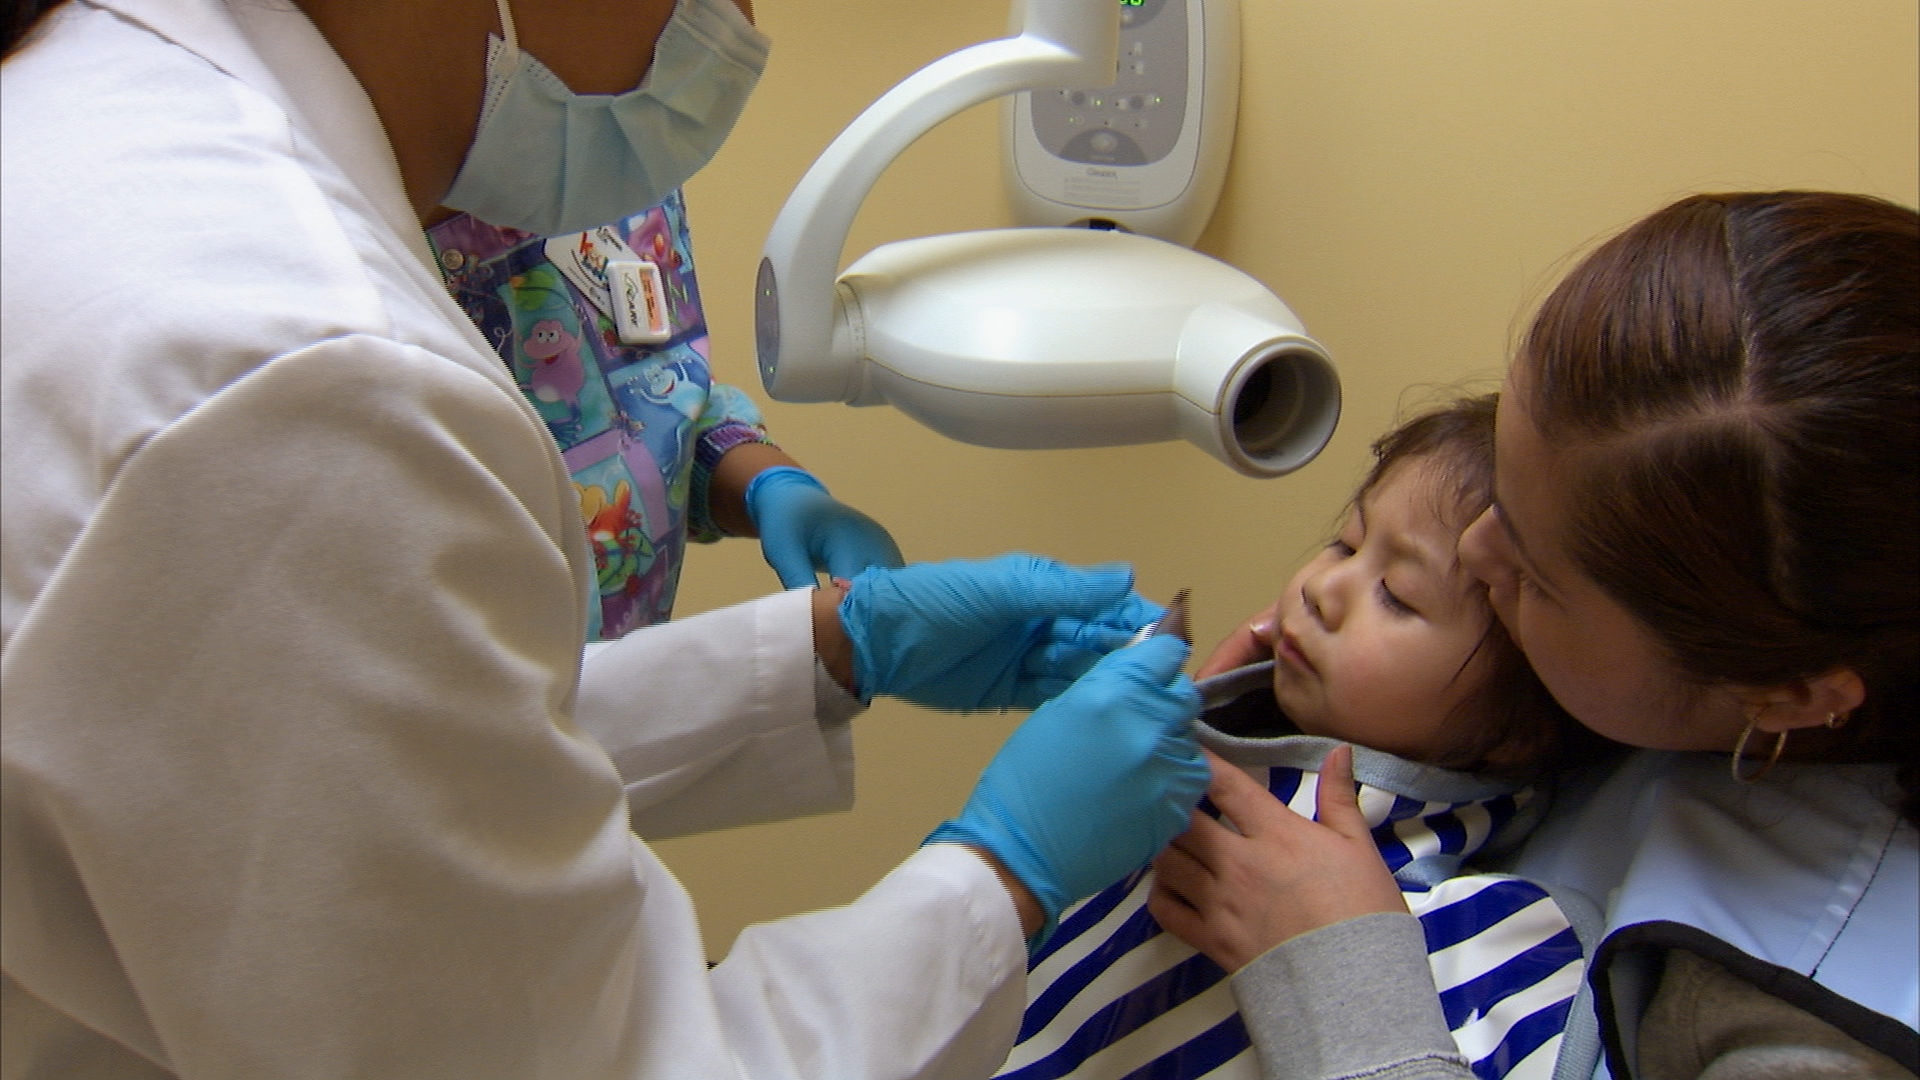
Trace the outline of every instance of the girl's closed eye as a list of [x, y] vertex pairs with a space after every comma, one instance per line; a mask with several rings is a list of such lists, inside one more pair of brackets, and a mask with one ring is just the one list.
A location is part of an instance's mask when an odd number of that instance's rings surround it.
[[1378, 583], [1377, 588], [1378, 597], [1383, 606], [1396, 615], [1405, 616], [1417, 616], [1419, 612], [1394, 592], [1383, 577]]

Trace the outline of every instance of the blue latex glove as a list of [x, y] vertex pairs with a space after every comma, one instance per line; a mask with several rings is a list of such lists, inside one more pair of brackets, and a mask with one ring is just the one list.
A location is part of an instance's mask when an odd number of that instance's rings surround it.
[[1031, 708], [1058, 694], [1105, 654], [1126, 644], [1138, 626], [1157, 618], [1160, 609], [1132, 593], [1132, 571], [1122, 564], [1081, 570], [1033, 555], [1009, 555], [988, 561], [921, 564], [897, 570], [869, 569], [856, 576], [838, 612], [853, 649], [855, 681], [864, 696], [889, 695], [932, 707], [955, 710]]
[[745, 493], [746, 508], [760, 536], [763, 555], [787, 589], [817, 585], [816, 571], [825, 571], [830, 577], [851, 578], [870, 566], [898, 567], [904, 564], [901, 552], [888, 532], [872, 518], [832, 498], [822, 483], [805, 470], [789, 466], [775, 466], [759, 472], [750, 482]]
[[1013, 733], [987, 767], [960, 816], [939, 826], [926, 841], [966, 843], [989, 851], [1032, 892], [1046, 914], [1046, 924], [1032, 942], [1039, 945], [1065, 906], [1092, 894], [1145, 864], [1188, 825], [1191, 812], [1207, 788], [1211, 772], [1190, 729], [1201, 708], [1201, 697], [1181, 670], [1189, 648], [1175, 636], [1161, 635], [1108, 656], [1060, 696], [1040, 707]]
[[1052, 620], [1044, 627], [1040, 642], [1028, 655], [1023, 666], [1035, 700], [1026, 707], [1057, 697], [1105, 656], [1129, 643], [1141, 628], [1158, 620], [1167, 609], [1130, 592], [1125, 600], [1102, 611], [1092, 619], [1061, 618]]

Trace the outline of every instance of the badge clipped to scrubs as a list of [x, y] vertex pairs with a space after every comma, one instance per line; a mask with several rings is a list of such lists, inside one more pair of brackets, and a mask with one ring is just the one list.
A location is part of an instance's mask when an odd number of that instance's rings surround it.
[[612, 226], [602, 226], [585, 232], [548, 239], [544, 249], [547, 258], [592, 304], [613, 321], [622, 344], [655, 344], [667, 341], [672, 335], [664, 279], [657, 264], [636, 253]]

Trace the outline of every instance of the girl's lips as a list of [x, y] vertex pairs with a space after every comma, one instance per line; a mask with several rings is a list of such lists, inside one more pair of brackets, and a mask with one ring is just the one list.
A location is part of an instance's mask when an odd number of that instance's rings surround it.
[[1276, 656], [1289, 665], [1289, 666], [1314, 674], [1317, 670], [1301, 648], [1297, 637], [1289, 631], [1282, 630], [1277, 640]]

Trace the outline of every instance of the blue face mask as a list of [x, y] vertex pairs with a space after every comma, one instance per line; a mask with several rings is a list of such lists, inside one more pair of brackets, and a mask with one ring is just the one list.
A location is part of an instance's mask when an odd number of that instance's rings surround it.
[[657, 41], [649, 73], [638, 88], [619, 95], [575, 95], [548, 68], [520, 50], [506, 0], [497, 0], [506, 39], [492, 39], [488, 60], [487, 88], [478, 130], [444, 204], [492, 224], [549, 236], [585, 230], [645, 209], [660, 202], [710, 160], [731, 129], [766, 64], [768, 43], [730, 0], [680, 0]]

